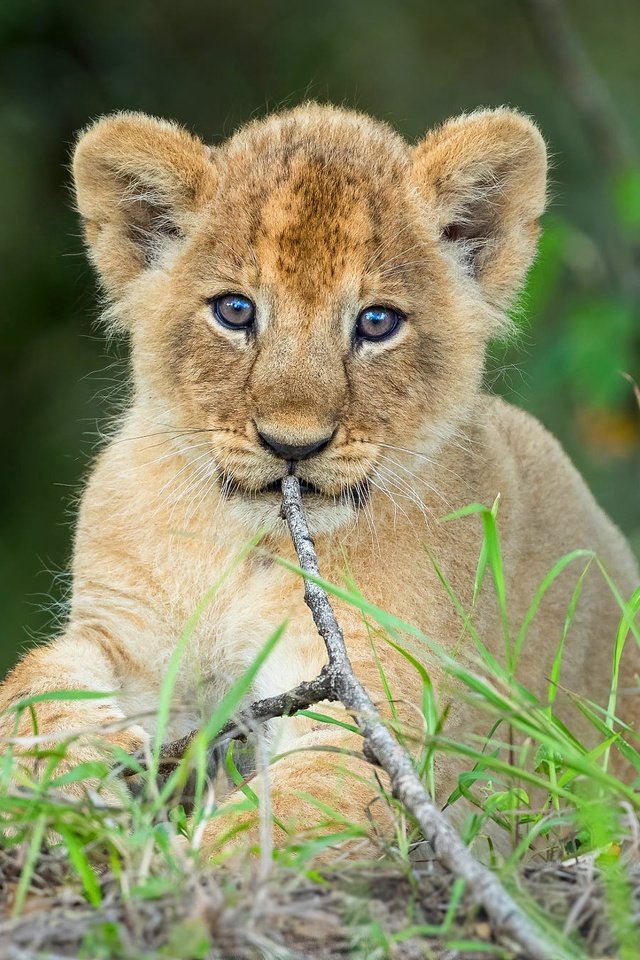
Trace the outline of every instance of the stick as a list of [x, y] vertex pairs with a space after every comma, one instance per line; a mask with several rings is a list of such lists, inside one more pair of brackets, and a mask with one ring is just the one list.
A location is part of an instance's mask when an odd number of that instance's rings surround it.
[[[425, 837], [430, 841], [438, 860], [455, 876], [464, 879], [474, 899], [483, 906], [498, 935], [505, 936], [516, 942], [534, 960], [558, 960], [558, 952], [548, 944], [490, 870], [475, 859], [444, 815], [435, 805], [415, 772], [409, 756], [392, 735], [382, 720], [367, 692], [353, 672], [343, 635], [325, 591], [317, 584], [305, 577], [304, 596], [316, 626], [325, 643], [329, 658], [328, 672], [338, 698], [353, 717], [363, 734], [366, 752], [373, 755], [389, 776], [394, 796], [414, 815]], [[283, 510], [302, 570], [315, 577], [319, 577], [317, 557], [302, 508], [299, 480], [291, 475], [283, 479]]]
[[[289, 691], [282, 694], [255, 702], [234, 720], [227, 723], [211, 742], [210, 748], [218, 747], [225, 742], [232, 740], [246, 740], [247, 736], [260, 724], [276, 718], [289, 716], [324, 700], [336, 701], [337, 697], [327, 667], [313, 681], [306, 681]], [[198, 733], [195, 729], [182, 738], [161, 746], [159, 772], [161, 776], [166, 776], [172, 767], [179, 763]]]
[[[389, 776], [393, 794], [415, 817], [426, 839], [430, 841], [437, 859], [455, 876], [463, 879], [476, 902], [484, 908], [498, 937], [508, 938], [522, 948], [531, 960], [561, 960], [562, 950], [552, 947], [521, 910], [493, 873], [472, 856], [456, 831], [434, 803], [414, 770], [410, 757], [394, 738], [380, 716], [369, 695], [353, 671], [342, 632], [325, 591], [316, 583], [304, 577], [304, 598], [327, 649], [328, 662], [318, 677], [278, 696], [258, 701], [223, 728], [210, 745], [214, 748], [226, 740], [243, 739], [261, 722], [294, 713], [323, 700], [340, 701], [352, 716], [363, 734], [363, 751], [367, 759], [383, 768]], [[295, 476], [286, 476], [282, 483], [283, 500], [282, 508], [302, 571], [316, 578], [320, 576], [316, 552], [303, 512], [299, 482]], [[161, 768], [165, 773], [180, 760], [197, 734], [195, 730], [182, 739], [163, 746], [161, 753]]]

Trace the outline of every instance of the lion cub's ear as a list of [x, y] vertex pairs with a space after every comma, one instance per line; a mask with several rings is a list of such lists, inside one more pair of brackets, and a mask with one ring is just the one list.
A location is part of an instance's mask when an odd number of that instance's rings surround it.
[[208, 147], [177, 125], [135, 113], [120, 113], [99, 120], [80, 135], [73, 159], [73, 168], [77, 205], [84, 222], [85, 234], [91, 257], [109, 294], [114, 297], [145, 268], [161, 261], [188, 232], [190, 224], [204, 203], [213, 196], [216, 181], [215, 170]]
[[500, 310], [508, 306], [520, 285], [533, 258], [539, 229], [537, 220], [544, 211], [546, 187], [546, 150], [542, 136], [529, 119], [514, 111], [499, 109], [490, 111], [480, 111], [448, 121], [431, 132], [413, 149], [413, 175], [419, 191], [434, 209], [443, 242], [453, 244], [469, 270], [478, 280], [488, 301]]

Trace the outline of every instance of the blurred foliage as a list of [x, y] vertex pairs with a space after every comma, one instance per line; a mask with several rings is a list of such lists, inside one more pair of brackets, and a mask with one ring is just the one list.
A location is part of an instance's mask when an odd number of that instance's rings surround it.
[[[445, 117], [481, 105], [514, 104], [537, 118], [554, 154], [550, 208], [538, 258], [517, 314], [521, 335], [517, 343], [493, 347], [487, 385], [535, 413], [561, 439], [603, 504], [638, 545], [640, 541], [638, 415], [632, 389], [620, 370], [638, 379], [638, 252], [640, 248], [640, 175], [633, 163], [605, 171], [594, 139], [555, 73], [531, 21], [526, 0], [459, 0], [444, 5], [436, 0], [246, 0], [241, 5], [214, 0], [4, 0], [0, 5], [0, 288], [3, 313], [0, 364], [0, 422], [4, 467], [0, 475], [0, 581], [2, 620], [0, 672], [33, 637], [47, 631], [64, 593], [64, 581], [53, 574], [65, 568], [70, 550], [73, 501], [122, 378], [123, 358], [106, 346], [96, 325], [95, 284], [83, 255], [69, 190], [68, 159], [75, 132], [94, 116], [119, 108], [139, 109], [178, 119], [214, 143], [251, 117], [310, 96], [355, 106], [389, 121], [410, 139]], [[616, 106], [631, 143], [637, 146], [640, 129], [637, 106], [640, 6], [632, 0], [575, 0], [567, 5], [574, 27]]]

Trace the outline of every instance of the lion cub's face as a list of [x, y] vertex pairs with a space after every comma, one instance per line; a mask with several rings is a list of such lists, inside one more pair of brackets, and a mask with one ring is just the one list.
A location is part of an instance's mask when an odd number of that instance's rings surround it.
[[311, 519], [318, 529], [346, 520], [377, 488], [402, 489], [402, 466], [412, 451], [431, 457], [469, 409], [480, 382], [485, 342], [503, 323], [503, 310], [520, 283], [531, 258], [544, 197], [544, 146], [531, 122], [507, 111], [478, 113], [444, 125], [412, 149], [383, 125], [353, 113], [311, 104], [246, 127], [220, 148], [209, 149], [177, 127], [128, 113], [100, 121], [79, 140], [75, 160], [77, 196], [93, 258], [113, 301], [116, 320], [131, 330], [138, 400], [158, 426], [175, 428], [196, 469], [216, 474], [225, 494], [255, 523], [277, 515], [281, 477], [291, 469], [304, 481]]

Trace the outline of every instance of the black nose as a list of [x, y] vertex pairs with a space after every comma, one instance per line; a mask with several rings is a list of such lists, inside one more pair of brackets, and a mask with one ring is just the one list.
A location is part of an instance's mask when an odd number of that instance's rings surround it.
[[305, 459], [324, 450], [330, 442], [334, 434], [332, 434], [321, 439], [305, 445], [298, 445], [283, 443], [272, 436], [263, 433], [258, 430], [258, 435], [264, 446], [280, 457], [288, 461], [297, 461]]

